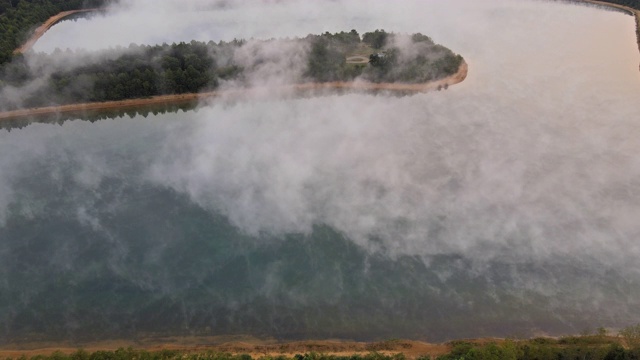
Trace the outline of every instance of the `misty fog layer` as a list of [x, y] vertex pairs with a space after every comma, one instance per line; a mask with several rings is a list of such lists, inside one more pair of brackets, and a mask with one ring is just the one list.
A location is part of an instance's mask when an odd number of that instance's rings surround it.
[[[4, 339], [20, 334], [122, 336], [140, 332], [269, 334], [286, 337], [329, 336], [357, 338], [409, 337], [439, 340], [458, 337], [573, 332], [600, 326], [619, 327], [640, 321], [639, 221], [640, 201], [639, 119], [640, 63], [632, 17], [596, 8], [538, 1], [459, 1], [360, 2], [356, 1], [314, 2], [212, 2], [138, 1], [111, 10], [105, 17], [59, 24], [36, 45], [40, 52], [67, 46], [109, 46], [189, 40], [229, 40], [235, 37], [281, 37], [340, 30], [421, 32], [464, 56], [471, 68], [468, 80], [445, 91], [406, 96], [352, 94], [246, 101], [216, 100], [191, 112], [58, 125], [37, 124], [0, 133], [0, 319]], [[286, 75], [279, 66], [251, 79], [254, 86], [277, 83]]]

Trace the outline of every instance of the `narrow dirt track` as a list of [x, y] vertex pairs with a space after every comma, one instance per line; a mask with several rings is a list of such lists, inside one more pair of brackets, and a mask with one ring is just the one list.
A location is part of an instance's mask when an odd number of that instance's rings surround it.
[[446, 78], [426, 83], [415, 84], [405, 83], [373, 83], [356, 81], [352, 82], [311, 83], [282, 86], [275, 88], [260, 88], [212, 91], [213, 92], [182, 94], [157, 96], [149, 98], [91, 103], [84, 103], [15, 110], [11, 111], [0, 112], [0, 121], [4, 120], [26, 118], [32, 116], [73, 113], [114, 109], [133, 109], [144, 106], [153, 105], [165, 105], [178, 104], [222, 97], [241, 98], [245, 97], [249, 98], [259, 96], [278, 94], [288, 94], [307, 91], [316, 91], [341, 89], [363, 91], [387, 91], [410, 92], [427, 92], [454, 85], [464, 81], [468, 73], [468, 64], [464, 61], [460, 66], [458, 72]]
[[351, 56], [346, 58], [346, 63], [349, 64], [367, 64], [369, 61], [369, 57], [365, 56], [355, 55], [357, 56]]
[[62, 12], [55, 15], [46, 20], [43, 24], [38, 27], [27, 41], [20, 47], [14, 50], [14, 54], [21, 54], [31, 49], [36, 42], [41, 37], [54, 25], [59, 21], [71, 15], [78, 13], [89, 12], [99, 10], [97, 9], [84, 9], [80, 10], [75, 10]]

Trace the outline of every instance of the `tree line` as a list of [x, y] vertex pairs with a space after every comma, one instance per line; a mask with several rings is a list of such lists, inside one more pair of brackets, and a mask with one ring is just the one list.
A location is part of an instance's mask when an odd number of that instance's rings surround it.
[[12, 60], [13, 51], [26, 41], [32, 30], [52, 16], [64, 11], [75, 10], [85, 8], [93, 8], [103, 6], [109, 0], [0, 0], [0, 65]]
[[[239, 47], [242, 42], [233, 42], [216, 44], [193, 41], [189, 43], [179, 43], [148, 46], [131, 44], [125, 53], [114, 58], [106, 58], [88, 62], [84, 65], [54, 71], [50, 74], [47, 67], [31, 67], [25, 58], [20, 57], [0, 68], [0, 87], [5, 86], [20, 87], [35, 79], [47, 78], [47, 80], [35, 90], [25, 94], [20, 100], [20, 104], [3, 104], [6, 108], [33, 107], [73, 103], [112, 101], [171, 94], [195, 93], [217, 88], [219, 81], [238, 77], [241, 71], [237, 66], [220, 66], [215, 60], [215, 52], [225, 48]], [[35, 54], [31, 59], [36, 63], [44, 64], [59, 54]]]

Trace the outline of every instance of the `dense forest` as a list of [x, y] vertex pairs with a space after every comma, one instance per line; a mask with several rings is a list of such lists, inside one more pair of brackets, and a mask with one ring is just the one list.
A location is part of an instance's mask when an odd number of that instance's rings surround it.
[[[347, 33], [343, 32], [333, 34], [327, 33], [315, 36], [309, 35], [306, 40], [311, 42], [311, 49], [307, 74], [316, 82], [335, 81], [349, 81], [361, 75], [365, 80], [373, 82], [385, 82], [422, 83], [445, 77], [455, 73], [464, 59], [443, 46], [435, 44], [431, 38], [422, 34], [405, 35], [390, 33], [380, 30], [364, 33], [361, 39], [356, 30]], [[369, 60], [367, 64], [351, 64], [346, 61], [348, 56], [366, 54]]]
[[[154, 45], [131, 45], [126, 49], [121, 49], [119, 56], [104, 56], [60, 51], [52, 54], [30, 54], [28, 59], [20, 56], [0, 67], [0, 89], [8, 87], [19, 89], [30, 83], [29, 89], [15, 101], [5, 99], [0, 105], [4, 110], [73, 103], [110, 101], [170, 94], [194, 93], [216, 89], [224, 82], [233, 82], [234, 86], [250, 86], [249, 82], [257, 77], [265, 77], [264, 69], [275, 68], [292, 73], [292, 83], [342, 81], [351, 81], [358, 77], [370, 82], [394, 82], [421, 83], [445, 77], [457, 72], [463, 59], [445, 47], [436, 44], [427, 36], [421, 34], [407, 35], [388, 33], [380, 29], [360, 36], [356, 30], [331, 34], [309, 35], [303, 39], [252, 41], [236, 40], [229, 42], [200, 42]], [[288, 63], [289, 59], [308, 59], [302, 64]], [[52, 66], [60, 62], [70, 63], [77, 62], [77, 66]], [[291, 69], [297, 66], [305, 68], [298, 73]], [[347, 60], [354, 56], [360, 60], [355, 63]], [[62, 56], [70, 61], [59, 61]]]
[[0, 64], [3, 64], [11, 60], [13, 51], [21, 45], [28, 37], [32, 29], [45, 21], [50, 17], [60, 12], [85, 8], [91, 8], [103, 6], [108, 0], [0, 0]]

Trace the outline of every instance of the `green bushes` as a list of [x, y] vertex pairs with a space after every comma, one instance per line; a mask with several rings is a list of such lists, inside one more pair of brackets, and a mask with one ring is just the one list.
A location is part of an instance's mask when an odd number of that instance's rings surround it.
[[383, 30], [375, 30], [374, 32], [364, 33], [362, 41], [370, 46], [375, 49], [380, 49], [384, 47], [387, 43], [389, 36], [390, 35]]
[[312, 40], [311, 50], [308, 62], [306, 75], [319, 82], [323, 82], [343, 80], [343, 70], [346, 64], [346, 59], [345, 55], [334, 47], [330, 47], [330, 41], [326, 37], [322, 36]]
[[[373, 82], [385, 82], [422, 83], [444, 78], [457, 72], [463, 60], [461, 56], [442, 46], [436, 44], [427, 36], [419, 33], [410, 35], [408, 41], [403, 41], [401, 46], [396, 43], [397, 37], [404, 36], [379, 30], [363, 34], [361, 42], [353, 29], [351, 33], [343, 33], [332, 35], [327, 33], [313, 38], [312, 50], [308, 62], [308, 70], [306, 75], [318, 82], [337, 81], [349, 81], [360, 76], [365, 80]], [[369, 55], [369, 66], [356, 66], [346, 63], [346, 57], [356, 50], [359, 44], [367, 46], [374, 52]], [[339, 40], [348, 36], [348, 41]], [[412, 47], [411, 51], [407, 51], [406, 46]]]
[[564, 337], [557, 340], [549, 338], [535, 338], [530, 340], [516, 341], [506, 341], [499, 343], [478, 344], [467, 342], [455, 342], [450, 353], [437, 358], [437, 360], [505, 360], [509, 359], [516, 360], [546, 360], [577, 359], [594, 360], [640, 360], [640, 348], [625, 349], [616, 338], [594, 335], [574, 336]]
[[625, 328], [620, 331], [620, 336], [624, 339], [627, 346], [631, 348], [640, 348], [640, 323], [635, 325], [629, 326]]
[[[30, 107], [44, 106], [54, 104], [111, 101], [135, 98], [142, 98], [166, 94], [194, 93], [217, 87], [219, 78], [236, 78], [240, 72], [236, 67], [222, 67], [219, 74], [216, 63], [210, 52], [212, 46], [205, 43], [192, 41], [191, 43], [181, 43], [169, 45], [143, 46], [132, 45], [129, 53], [114, 59], [107, 59], [66, 70], [57, 71], [50, 74], [48, 82], [23, 99], [23, 106]], [[24, 60], [20, 58], [0, 69], [0, 77], [9, 85], [19, 86], [30, 80], [46, 76], [29, 69]], [[42, 55], [36, 60], [45, 64], [49, 55]], [[234, 46], [227, 44], [219, 46]], [[5, 104], [9, 109], [11, 104]]]
[[557, 340], [557, 343], [561, 345], [606, 345], [611, 344], [611, 340], [610, 340], [603, 336], [597, 335], [586, 335], [582, 336], [569, 336], [563, 337]]
[[454, 346], [453, 350], [449, 354], [437, 357], [437, 360], [455, 360], [459, 359], [472, 360], [514, 360], [518, 359], [517, 355], [518, 351], [515, 344], [511, 342], [507, 342], [499, 346], [498, 344], [492, 343], [483, 346], [479, 346], [469, 343], [460, 343]]

